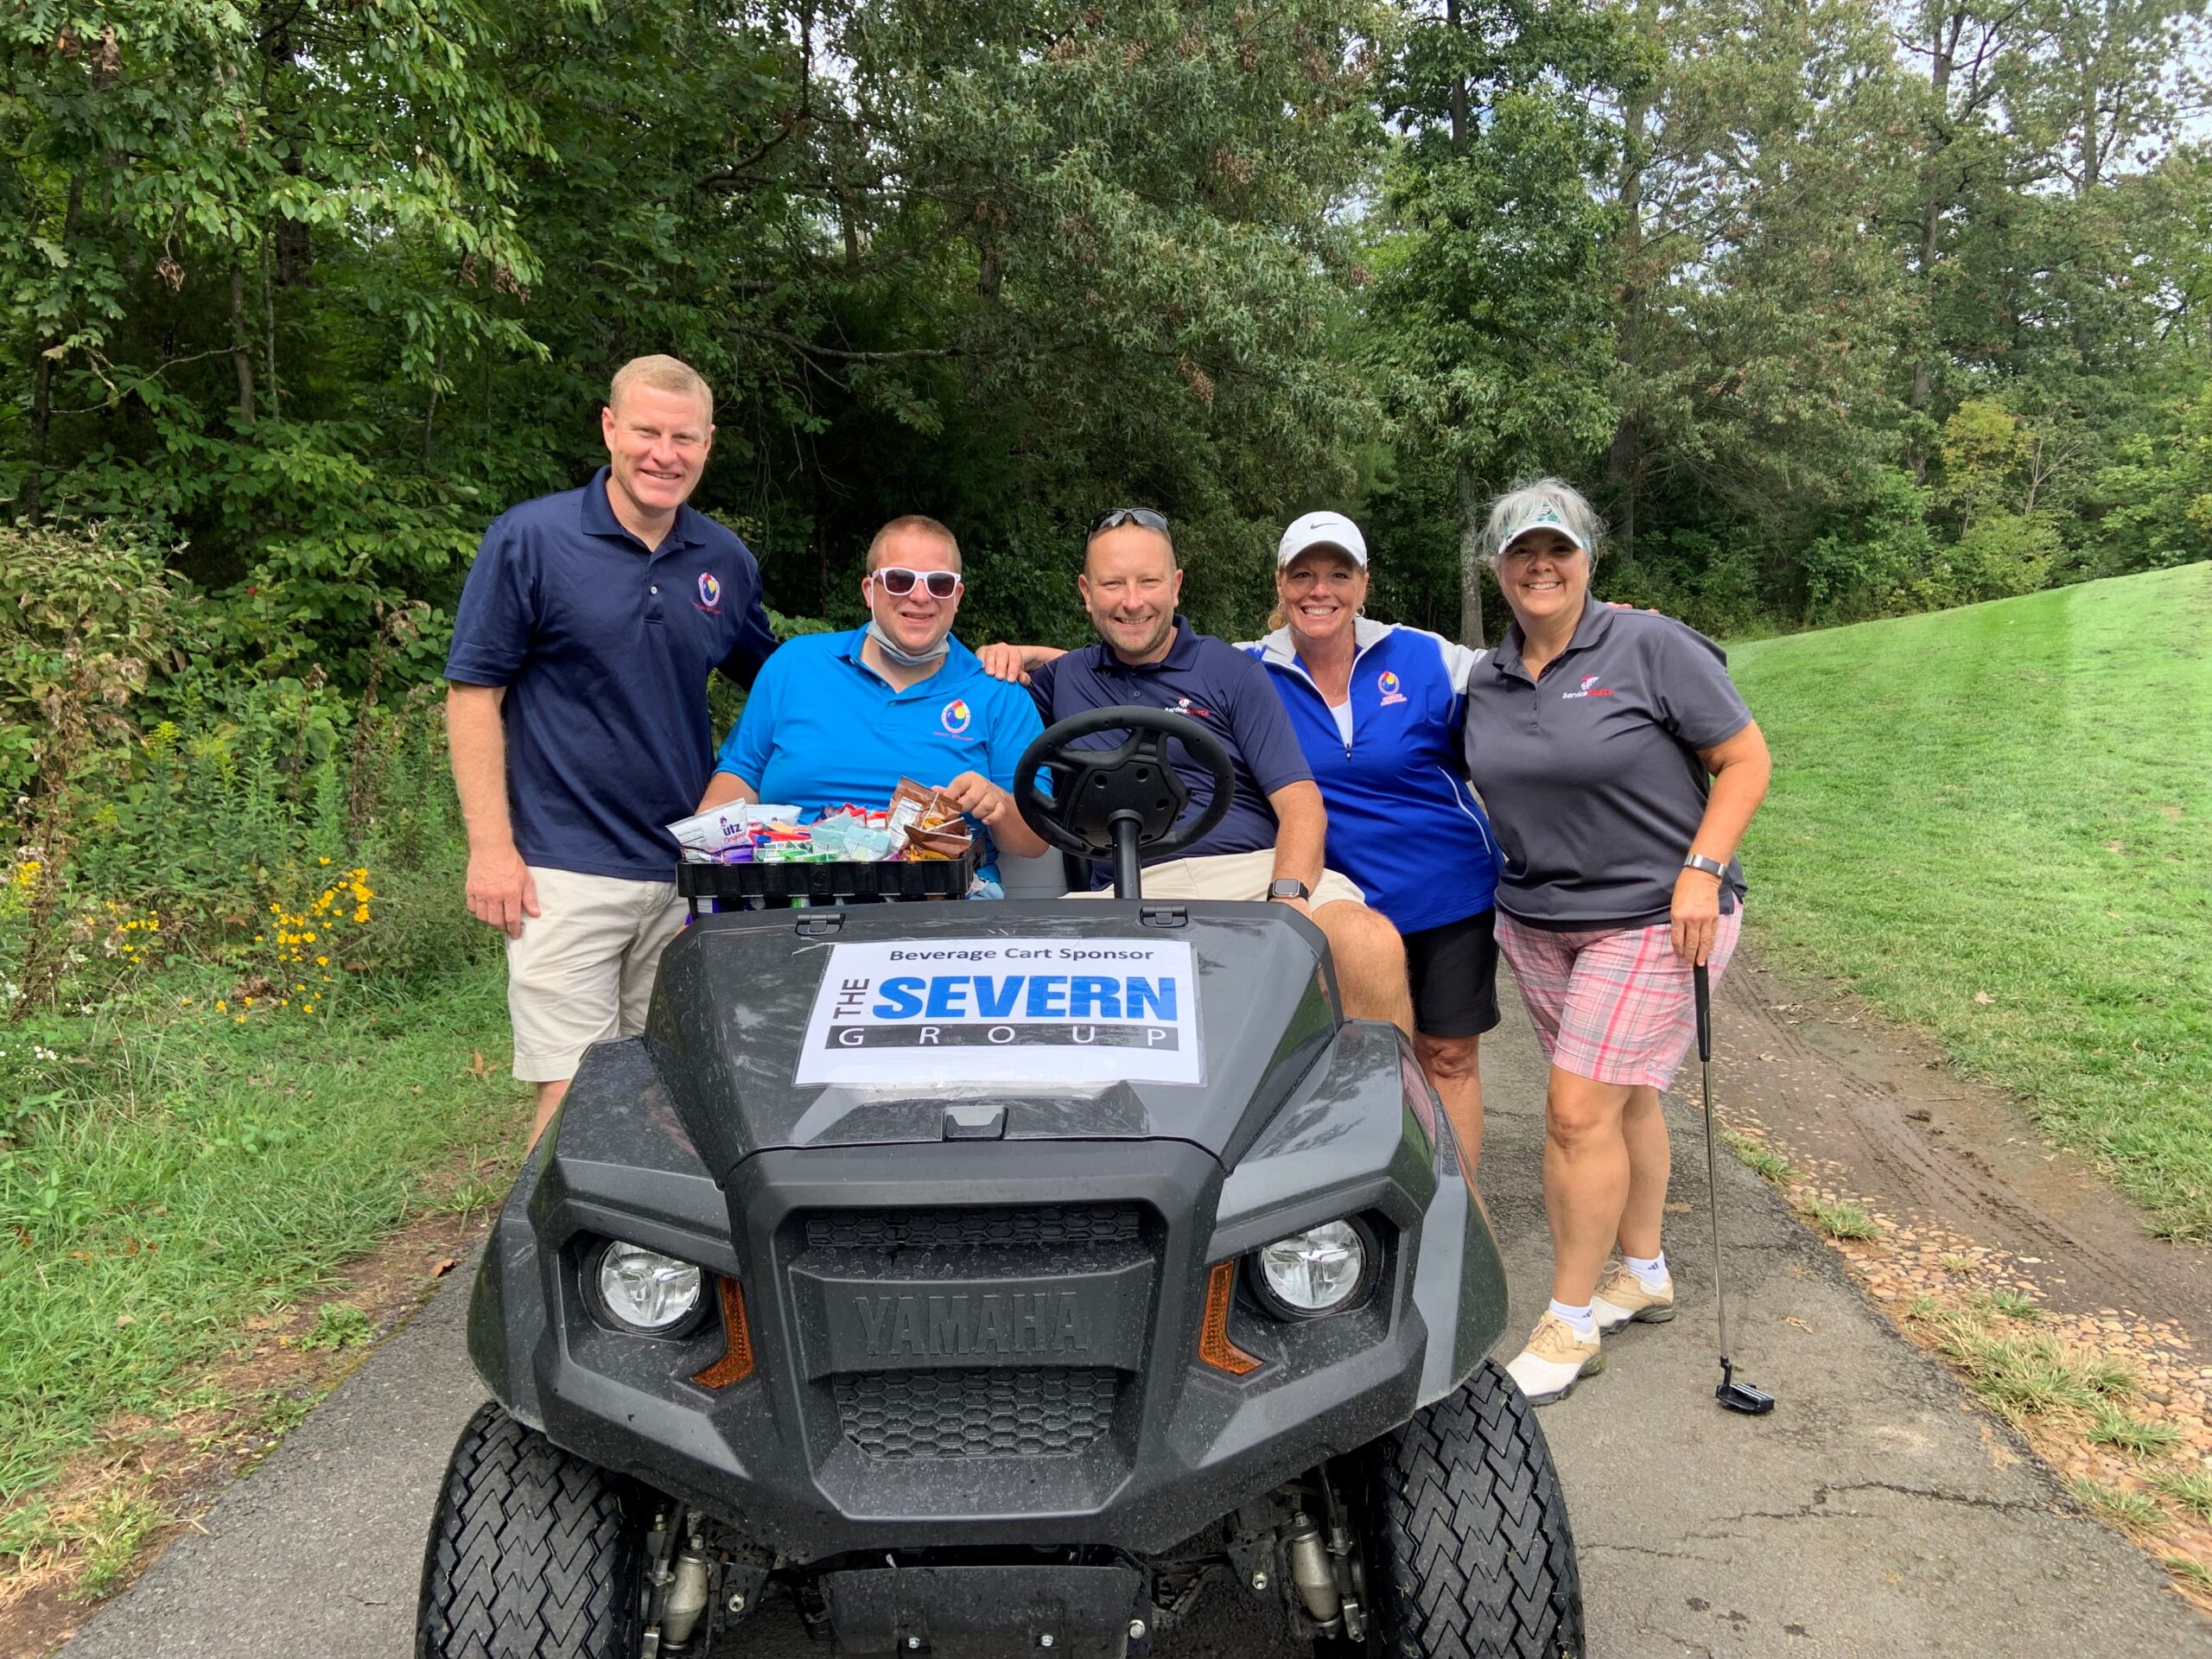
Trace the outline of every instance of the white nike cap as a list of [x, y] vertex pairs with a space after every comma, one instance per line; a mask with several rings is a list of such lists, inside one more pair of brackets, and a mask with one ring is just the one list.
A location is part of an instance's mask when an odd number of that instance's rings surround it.
[[1278, 569], [1287, 567], [1300, 553], [1322, 546], [1342, 551], [1363, 569], [1368, 568], [1369, 557], [1364, 538], [1357, 526], [1344, 514], [1325, 511], [1308, 513], [1294, 520], [1283, 533], [1278, 549]]

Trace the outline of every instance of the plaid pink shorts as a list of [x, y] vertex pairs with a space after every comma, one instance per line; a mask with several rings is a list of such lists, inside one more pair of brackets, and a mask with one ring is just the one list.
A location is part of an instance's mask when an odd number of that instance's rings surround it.
[[[1540, 1042], [1552, 1065], [1570, 1073], [1611, 1084], [1666, 1089], [1695, 1037], [1693, 969], [1674, 953], [1668, 924], [1611, 931], [1552, 931], [1521, 924], [1500, 910], [1496, 918], [1497, 944], [1511, 966]], [[1740, 902], [1733, 912], [1721, 915], [1707, 971], [1717, 986], [1738, 941], [1743, 915]]]

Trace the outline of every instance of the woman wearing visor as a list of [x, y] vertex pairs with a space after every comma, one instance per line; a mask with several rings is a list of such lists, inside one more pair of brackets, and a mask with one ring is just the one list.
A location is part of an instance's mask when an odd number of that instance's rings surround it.
[[1325, 863], [1353, 881], [1404, 938], [1419, 1060], [1445, 1107], [1471, 1185], [1483, 1138], [1478, 1039], [1499, 1022], [1491, 919], [1497, 860], [1490, 823], [1465, 778], [1459, 737], [1467, 680], [1485, 654], [1416, 628], [1374, 621], [1363, 613], [1369, 585], [1369, 551], [1359, 527], [1341, 513], [1317, 512], [1294, 520], [1279, 540], [1273, 633], [1243, 647], [1268, 667], [1328, 809]]
[[1497, 936], [1549, 1062], [1543, 1186], [1555, 1258], [1551, 1303], [1509, 1372], [1535, 1404], [1562, 1397], [1601, 1367], [1600, 1336], [1631, 1323], [1671, 1319], [1675, 1304], [1661, 1235], [1670, 1155], [1660, 1100], [1694, 1035], [1694, 965], [1719, 978], [1738, 943], [1745, 884], [1736, 848], [1765, 793], [1770, 768], [1765, 743], [1713, 643], [1675, 620], [1602, 604], [1590, 592], [1601, 538], [1597, 514], [1572, 486], [1548, 478], [1500, 498], [1486, 527], [1491, 563], [1514, 622], [1467, 683], [1465, 761], [1491, 813], [1506, 860], [1497, 891]]

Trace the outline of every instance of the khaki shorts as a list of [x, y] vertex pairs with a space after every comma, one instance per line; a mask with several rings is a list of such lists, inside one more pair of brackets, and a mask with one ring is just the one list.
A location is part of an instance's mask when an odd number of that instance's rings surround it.
[[642, 1032], [660, 955], [679, 931], [688, 913], [672, 883], [625, 880], [531, 866], [540, 915], [524, 918], [521, 937], [507, 940], [510, 1009], [514, 1037], [514, 1076], [529, 1083], [564, 1081], [573, 1077], [585, 1049], [592, 1043]]
[[[1275, 853], [1271, 849], [1247, 853], [1171, 860], [1141, 870], [1142, 896], [1148, 899], [1266, 901], [1274, 870]], [[1308, 903], [1314, 908], [1336, 901], [1363, 902], [1363, 892], [1339, 873], [1325, 868]], [[1112, 898], [1109, 888], [1068, 895], [1071, 897]]]

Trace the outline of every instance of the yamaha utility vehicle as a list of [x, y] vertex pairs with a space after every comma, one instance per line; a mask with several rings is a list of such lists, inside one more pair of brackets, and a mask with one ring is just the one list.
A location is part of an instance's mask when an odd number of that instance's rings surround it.
[[[835, 1654], [881, 1659], [1142, 1659], [1207, 1595], [1243, 1599], [1268, 1646], [1408, 1658], [1580, 1654], [1582, 1607], [1567, 1519], [1541, 1430], [1487, 1351], [1506, 1319], [1500, 1258], [1461, 1173], [1446, 1117], [1394, 1027], [1343, 1018], [1322, 932], [1285, 905], [1138, 899], [1137, 859], [1191, 844], [1230, 798], [1229, 757], [1197, 721], [1159, 709], [1117, 709], [1058, 724], [1023, 757], [1015, 798], [1047, 842], [1115, 868], [1116, 894], [1099, 900], [823, 904], [700, 914], [666, 952], [644, 1037], [594, 1046], [488, 1240], [468, 1319], [469, 1352], [492, 1395], [454, 1450], [426, 1552], [419, 1612], [420, 1659], [647, 1659], [747, 1653], [800, 1624]], [[759, 906], [779, 881], [848, 898], [965, 886], [965, 861], [935, 865], [685, 867], [682, 890]], [[1166, 760], [1171, 739], [1214, 775], [1208, 809], [1179, 826], [1191, 796]]]

